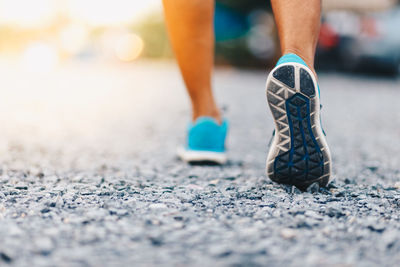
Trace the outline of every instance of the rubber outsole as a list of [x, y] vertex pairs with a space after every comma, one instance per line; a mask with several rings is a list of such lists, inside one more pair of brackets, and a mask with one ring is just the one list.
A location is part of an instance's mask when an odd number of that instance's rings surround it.
[[320, 107], [316, 81], [313, 77], [313, 73], [306, 67], [297, 63], [286, 63], [275, 68], [270, 74], [267, 80], [267, 100], [275, 122], [275, 136], [270, 148], [267, 160], [267, 174], [271, 180], [280, 183], [294, 185], [304, 190], [313, 183], [318, 182], [320, 186], [326, 186], [329, 181], [331, 170], [331, 157], [327, 143], [322, 129], [320, 123], [319, 115]]

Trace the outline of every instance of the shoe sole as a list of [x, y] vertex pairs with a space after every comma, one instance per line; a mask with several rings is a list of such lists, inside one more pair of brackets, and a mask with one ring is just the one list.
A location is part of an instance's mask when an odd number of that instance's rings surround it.
[[329, 181], [331, 172], [331, 155], [320, 122], [320, 107], [317, 83], [311, 70], [303, 65], [296, 63], [288, 63], [277, 66], [269, 75], [267, 81], [266, 89], [267, 101], [273, 116], [275, 123], [275, 134], [267, 159], [266, 168], [267, 174], [271, 180], [280, 183], [294, 185], [303, 190], [313, 183], [318, 182], [321, 187], [326, 186]]
[[227, 154], [224, 152], [199, 151], [193, 150], [188, 150], [182, 147], [181, 147], [177, 149], [177, 154], [180, 159], [188, 163], [193, 164], [206, 164], [204, 165], [216, 164], [221, 165], [226, 163], [227, 161]]

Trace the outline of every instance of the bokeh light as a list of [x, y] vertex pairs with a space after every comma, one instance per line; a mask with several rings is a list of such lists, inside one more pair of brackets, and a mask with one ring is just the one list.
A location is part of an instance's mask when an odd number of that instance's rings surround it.
[[117, 42], [115, 49], [115, 56], [122, 61], [127, 62], [132, 61], [139, 57], [144, 47], [144, 42], [138, 35], [131, 33], [122, 36]]
[[29, 71], [36, 72], [45, 73], [50, 71], [54, 69], [57, 65], [59, 61], [59, 56], [55, 48], [49, 44], [42, 42], [34, 42], [28, 45], [28, 46], [22, 55], [22, 64], [25, 69]]
[[87, 43], [89, 38], [89, 33], [87, 27], [81, 24], [76, 23], [74, 24], [70, 24], [64, 27], [60, 32], [60, 41], [61, 49], [70, 54], [75, 54], [82, 50]]

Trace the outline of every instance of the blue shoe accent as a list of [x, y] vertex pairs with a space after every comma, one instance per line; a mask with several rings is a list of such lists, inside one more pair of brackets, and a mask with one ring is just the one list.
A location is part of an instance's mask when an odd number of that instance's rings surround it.
[[285, 63], [298, 63], [303, 65], [307, 67], [308, 67], [307, 65], [302, 58], [295, 54], [291, 53], [290, 53], [282, 56], [278, 61], [276, 65], [277, 66], [278, 66]]
[[199, 117], [194, 123], [190, 123], [188, 127], [187, 144], [186, 150], [198, 151], [219, 152], [225, 152], [225, 141], [227, 134], [228, 127], [228, 123], [225, 119], [220, 126], [215, 119], [209, 117]]

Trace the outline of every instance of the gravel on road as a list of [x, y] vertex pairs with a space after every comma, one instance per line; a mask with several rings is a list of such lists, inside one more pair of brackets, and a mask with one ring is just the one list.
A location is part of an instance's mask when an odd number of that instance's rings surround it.
[[215, 76], [216, 93], [225, 115], [230, 121], [229, 151], [230, 160], [226, 166], [189, 166], [175, 159], [175, 148], [184, 141], [184, 131], [189, 115], [188, 101], [176, 67], [169, 63], [142, 62], [132, 66], [66, 66], [45, 78], [0, 65], [0, 72], [5, 84], [0, 90], [4, 99], [0, 100], [0, 122], [4, 129], [0, 133], [0, 266], [260, 266], [397, 266], [400, 259], [400, 110], [400, 81], [393, 79], [326, 73], [320, 75], [323, 123], [333, 155], [334, 181], [326, 188], [309, 188], [308, 192], [301, 192], [295, 188], [274, 184], [264, 174], [267, 145], [273, 128], [272, 120], [266, 105], [264, 88], [266, 73], [258, 71], [240, 71], [232, 69], [218, 69]]

